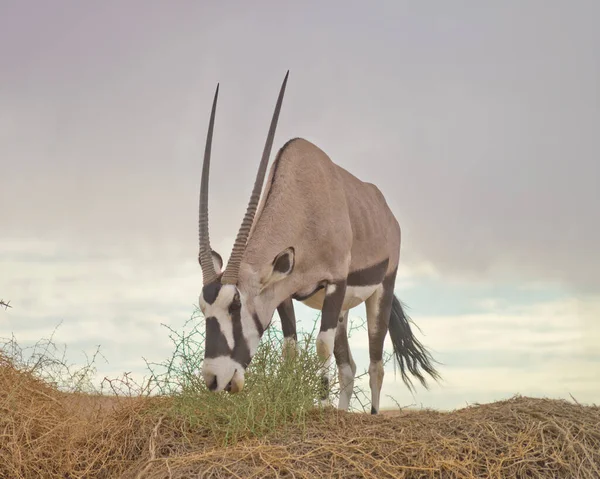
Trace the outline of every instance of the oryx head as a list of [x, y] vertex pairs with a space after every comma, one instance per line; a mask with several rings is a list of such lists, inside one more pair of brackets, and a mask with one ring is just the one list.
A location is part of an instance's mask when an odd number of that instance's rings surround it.
[[[239, 392], [244, 387], [244, 373], [258, 345], [265, 328], [259, 318], [255, 297], [249, 297], [237, 288], [240, 266], [259, 201], [289, 72], [287, 72], [281, 87], [249, 204], [234, 244], [228, 264], [222, 273], [223, 262], [219, 254], [213, 251], [210, 246], [208, 227], [208, 181], [214, 120], [219, 87], [217, 86], [213, 102], [207, 136], [201, 182], [199, 209], [199, 260], [203, 274], [203, 287], [199, 297], [199, 305], [206, 321], [205, 338], [205, 355], [202, 374], [209, 389], [215, 391]], [[276, 257], [272, 265], [272, 277], [289, 273], [293, 266], [293, 249], [288, 249]]]

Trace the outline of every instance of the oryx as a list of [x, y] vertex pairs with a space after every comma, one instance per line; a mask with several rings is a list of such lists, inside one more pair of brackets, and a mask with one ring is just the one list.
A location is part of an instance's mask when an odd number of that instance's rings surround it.
[[[389, 331], [404, 381], [410, 386], [406, 368], [427, 387], [419, 367], [437, 380], [438, 374], [430, 362], [430, 355], [412, 334], [408, 319], [393, 291], [399, 260], [401, 233], [399, 225], [380, 190], [372, 184], [363, 182], [335, 163], [319, 148], [307, 140], [296, 138], [289, 141], [280, 149], [270, 170], [265, 193], [259, 201], [288, 76], [288, 71], [281, 87], [251, 197], [228, 263], [224, 271], [222, 257], [210, 248], [208, 225], [208, 185], [212, 138], [219, 85], [214, 95], [207, 136], [202, 172], [199, 208], [200, 263], [203, 275], [203, 286], [198, 303], [206, 322], [205, 353], [202, 374], [209, 390], [237, 392], [243, 388], [245, 371], [258, 347], [262, 335], [278, 309], [286, 342], [293, 346], [297, 337], [292, 298], [322, 312], [320, 330], [316, 339], [317, 354], [328, 367], [334, 355], [338, 367], [341, 393], [338, 408], [347, 410], [352, 393], [356, 368], [349, 348], [347, 334], [348, 309], [366, 302], [370, 360], [369, 373], [373, 415], [378, 412], [384, 370], [382, 360], [384, 340]], [[329, 378], [324, 367], [322, 375], [324, 385], [328, 388]]]

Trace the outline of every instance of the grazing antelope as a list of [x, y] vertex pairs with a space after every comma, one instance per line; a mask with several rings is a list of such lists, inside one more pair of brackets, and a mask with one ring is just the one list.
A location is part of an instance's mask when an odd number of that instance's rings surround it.
[[281, 87], [251, 197], [227, 265], [224, 271], [222, 257], [210, 248], [208, 225], [208, 182], [214, 122], [219, 86], [214, 95], [207, 136], [202, 173], [199, 208], [199, 260], [203, 275], [203, 287], [198, 301], [206, 322], [205, 353], [202, 374], [209, 390], [238, 392], [244, 387], [244, 374], [276, 309], [280, 315], [287, 351], [295, 351], [296, 325], [292, 298], [322, 312], [320, 329], [316, 341], [317, 355], [325, 362], [321, 374], [326, 393], [321, 399], [327, 402], [330, 380], [327, 371], [334, 355], [338, 369], [341, 393], [338, 408], [347, 410], [353, 390], [356, 367], [349, 348], [347, 333], [348, 309], [366, 302], [370, 359], [369, 374], [373, 415], [379, 411], [380, 393], [384, 372], [382, 360], [384, 340], [389, 329], [395, 353], [405, 383], [411, 387], [405, 368], [427, 386], [420, 367], [436, 380], [439, 376], [430, 361], [430, 355], [412, 334], [408, 319], [394, 293], [394, 285], [399, 261], [401, 234], [399, 225], [378, 187], [362, 181], [331, 161], [325, 153], [311, 142], [298, 138], [290, 140], [280, 149], [270, 170], [266, 191], [258, 205], [289, 73], [288, 71]]

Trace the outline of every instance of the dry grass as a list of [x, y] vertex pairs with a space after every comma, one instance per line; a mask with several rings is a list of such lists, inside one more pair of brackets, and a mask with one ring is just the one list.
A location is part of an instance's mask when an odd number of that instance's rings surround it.
[[[321, 392], [317, 372], [320, 364], [309, 347], [310, 334], [295, 363], [281, 362], [277, 335], [266, 334], [248, 372], [247, 388], [235, 395], [209, 393], [197, 376], [203, 353], [202, 322], [192, 318], [192, 330], [183, 333], [170, 330], [175, 349], [171, 359], [158, 365], [150, 365], [151, 379], [139, 387], [126, 376], [105, 382], [112, 395], [102, 394], [92, 385], [94, 355], [84, 368], [68, 367], [51, 340], [40, 340], [27, 355], [12, 338], [0, 347], [0, 478], [23, 479], [61, 479], [252, 478], [275, 477], [298, 478], [321, 477], [403, 478], [600, 478], [600, 408], [559, 400], [515, 397], [509, 400], [447, 412], [413, 409], [389, 410], [378, 416], [313, 407]], [[360, 403], [365, 391], [358, 390], [355, 400]], [[334, 400], [339, 393], [334, 382]]]
[[112, 397], [62, 392], [29, 372], [21, 370], [7, 356], [0, 356], [0, 478], [149, 478], [234, 477], [246, 478], [279, 477], [454, 478], [509, 477], [545, 478], [600, 478], [600, 408], [556, 400], [516, 397], [509, 400], [444, 413], [422, 410], [376, 416], [315, 409], [301, 422], [282, 425], [259, 437], [242, 438], [232, 446], [224, 447], [203, 423], [193, 423], [189, 414], [182, 414], [173, 398], [134, 397]]
[[325, 415], [316, 417], [304, 433], [275, 433], [269, 438], [247, 442], [228, 449], [219, 448], [192, 450], [176, 457], [162, 457], [154, 461], [152, 472], [143, 477], [151, 478], [174, 477], [192, 477], [201, 470], [203, 477], [290, 477], [443, 478], [520, 477], [543, 478], [600, 478], [600, 413], [598, 409], [553, 400], [516, 397], [510, 400], [468, 408], [449, 413], [421, 411], [391, 417], [362, 415], [332, 411]]

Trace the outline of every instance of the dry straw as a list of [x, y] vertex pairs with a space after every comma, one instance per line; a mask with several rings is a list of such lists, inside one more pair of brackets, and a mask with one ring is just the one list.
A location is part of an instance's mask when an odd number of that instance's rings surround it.
[[[449, 413], [426, 411], [404, 413], [395, 416], [356, 414], [331, 411], [315, 418], [305, 432], [273, 433], [270, 437], [239, 444], [231, 448], [209, 448], [190, 446], [185, 452], [172, 456], [156, 457], [142, 477], [150, 478], [219, 477], [259, 478], [268, 477], [428, 478], [600, 478], [600, 409], [553, 400], [516, 397], [506, 401], [471, 407]], [[158, 448], [172, 443], [173, 431], [168, 431], [166, 443], [156, 442]]]
[[307, 354], [304, 365], [279, 366], [280, 350], [267, 344], [255, 358], [257, 366], [245, 392], [235, 395], [206, 393], [189, 363], [197, 355], [188, 336], [178, 336], [175, 358], [168, 363], [167, 374], [153, 379], [162, 386], [158, 396], [141, 387], [134, 396], [126, 378], [108, 383], [117, 395], [86, 394], [90, 367], [72, 372], [60, 358], [53, 357], [49, 342], [25, 361], [14, 341], [0, 349], [0, 479], [46, 479], [271, 478], [312, 478], [317, 477], [380, 478], [600, 478], [600, 408], [566, 401], [520, 397], [445, 413], [427, 410], [405, 411], [375, 416], [312, 407], [320, 392], [314, 369], [319, 366]]
[[600, 408], [556, 400], [518, 397], [496, 403], [474, 406], [448, 413], [429, 411], [401, 412], [395, 415], [372, 416], [365, 414], [314, 410], [301, 425], [291, 423], [275, 429], [259, 438], [242, 439], [232, 446], [223, 447], [205, 426], [191, 424], [188, 415], [178, 414], [170, 398], [119, 398], [60, 392], [29, 373], [21, 371], [7, 357], [0, 357], [0, 478], [180, 478], [203, 477], [252, 478], [275, 477], [456, 478], [600, 478]]

